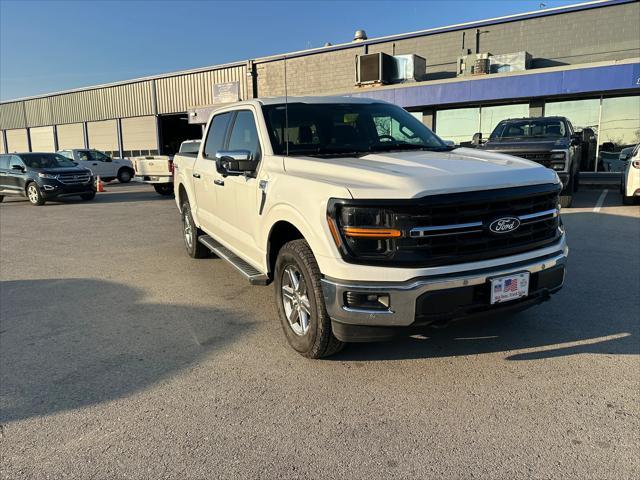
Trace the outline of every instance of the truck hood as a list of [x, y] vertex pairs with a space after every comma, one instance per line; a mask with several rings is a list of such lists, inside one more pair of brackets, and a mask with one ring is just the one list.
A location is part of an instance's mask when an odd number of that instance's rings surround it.
[[547, 138], [542, 138], [540, 139], [513, 140], [501, 141], [488, 141], [481, 149], [488, 151], [513, 152], [526, 152], [546, 151], [569, 148], [569, 140], [566, 138], [555, 139], [551, 140]]
[[387, 199], [415, 198], [435, 194], [504, 188], [518, 186], [560, 182], [556, 173], [533, 162], [507, 155], [468, 148], [460, 148], [447, 152], [437, 152], [419, 151], [372, 154], [356, 158], [351, 157], [345, 158], [284, 157], [286, 173], [324, 182], [347, 187], [354, 198]]

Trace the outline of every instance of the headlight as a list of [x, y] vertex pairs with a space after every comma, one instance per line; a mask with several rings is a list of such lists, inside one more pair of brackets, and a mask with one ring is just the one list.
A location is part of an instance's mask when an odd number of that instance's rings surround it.
[[51, 179], [57, 179], [57, 175], [53, 174], [43, 173], [38, 173], [38, 175], [40, 178]]
[[552, 152], [550, 159], [550, 166], [553, 170], [560, 171], [565, 170], [566, 166], [566, 159], [567, 157], [566, 152], [562, 151], [563, 152]]
[[338, 248], [345, 248], [355, 256], [384, 256], [394, 251], [394, 240], [402, 236], [402, 231], [393, 226], [393, 214], [385, 209], [365, 207], [343, 206], [337, 205], [335, 211], [328, 215], [329, 228]]

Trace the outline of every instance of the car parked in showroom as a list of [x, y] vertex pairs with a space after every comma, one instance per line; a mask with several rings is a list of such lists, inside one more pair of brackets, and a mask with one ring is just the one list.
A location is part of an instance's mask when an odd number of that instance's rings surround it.
[[99, 177], [106, 182], [112, 181], [117, 178], [120, 183], [128, 183], [135, 176], [133, 165], [131, 161], [127, 159], [115, 159], [101, 151], [93, 149], [65, 149], [58, 152], [60, 154], [75, 162], [80, 166], [91, 170], [94, 176]]
[[92, 200], [96, 194], [96, 189], [92, 172], [85, 168], [79, 166], [64, 156], [54, 153], [33, 153], [26, 153], [4, 154], [0, 155], [0, 202], [6, 196], [19, 196], [26, 197], [32, 205], [43, 205], [46, 201], [64, 197], [79, 196], [84, 200]]
[[186, 252], [195, 259], [212, 253], [229, 262], [253, 284], [275, 283], [275, 300], [284, 334], [292, 348], [306, 357], [319, 358], [338, 352], [346, 342], [385, 340], [467, 317], [510, 313], [541, 303], [563, 287], [568, 249], [558, 206], [562, 185], [556, 172], [531, 161], [490, 151], [449, 146], [412, 115], [396, 105], [374, 99], [334, 97], [293, 97], [249, 100], [219, 108], [210, 119], [198, 154], [174, 156], [176, 202], [181, 214]]
[[[583, 145], [589, 141], [589, 131], [576, 132], [571, 123], [566, 117], [540, 117], [509, 119], [501, 120], [490, 135], [488, 141], [479, 147], [486, 151], [507, 154], [534, 161], [557, 172], [563, 184], [563, 188], [560, 199], [561, 207], [568, 207], [572, 204], [573, 194], [578, 188], [579, 180], [578, 176], [583, 152]], [[473, 143], [479, 144], [482, 135], [478, 132], [474, 137]]]
[[626, 205], [632, 205], [640, 196], [640, 144], [638, 144], [629, 152], [622, 151], [619, 157], [627, 163], [621, 176], [621, 184], [620, 191], [623, 197], [623, 203]]

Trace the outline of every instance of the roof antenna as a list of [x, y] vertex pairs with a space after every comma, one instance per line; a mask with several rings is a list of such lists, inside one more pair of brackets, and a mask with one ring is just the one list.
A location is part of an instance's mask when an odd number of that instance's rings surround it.
[[287, 77], [287, 57], [285, 54], [284, 59], [284, 79], [285, 101], [285, 132], [286, 156], [289, 157], [289, 139], [288, 116], [288, 100]]

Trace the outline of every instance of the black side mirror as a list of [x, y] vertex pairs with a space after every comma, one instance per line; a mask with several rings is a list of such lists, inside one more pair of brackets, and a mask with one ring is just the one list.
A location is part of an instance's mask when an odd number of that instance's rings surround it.
[[482, 133], [480, 132], [478, 132], [474, 134], [472, 138], [472, 145], [477, 146], [481, 145], [483, 143], [482, 140]]
[[18, 171], [23, 172], [25, 171], [25, 167], [21, 165], [20, 165], [15, 164], [11, 166], [11, 169], [14, 170]]
[[255, 172], [257, 165], [257, 158], [248, 150], [221, 150], [216, 153], [216, 166], [218, 172], [224, 175], [243, 175], [243, 174]]

